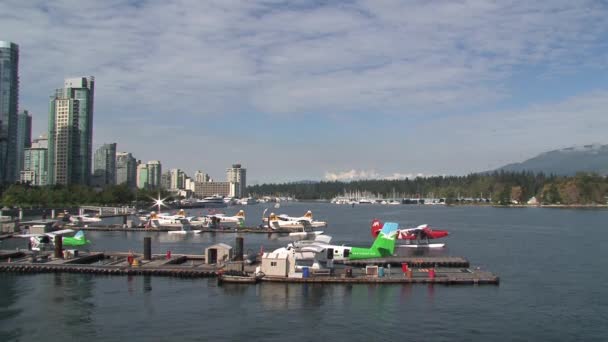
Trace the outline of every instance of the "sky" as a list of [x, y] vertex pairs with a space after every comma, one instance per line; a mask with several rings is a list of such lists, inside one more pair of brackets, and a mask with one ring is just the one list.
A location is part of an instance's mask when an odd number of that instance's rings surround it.
[[342, 180], [464, 174], [493, 169], [512, 162], [518, 162], [552, 149], [594, 143], [608, 143], [608, 5], [605, 1], [567, 0], [537, 1], [393, 1], [387, 0], [321, 1], [230, 0], [208, 1], [91, 1], [79, 0], [39, 1], [3, 0], [0, 4], [0, 40], [16, 42], [20, 49], [20, 109], [28, 109], [33, 115], [33, 136], [47, 131], [49, 96], [69, 77], [95, 75], [94, 147], [116, 141], [119, 151], [130, 152], [141, 161], [160, 160], [164, 169], [181, 168], [191, 176], [200, 169], [219, 181], [225, 180], [225, 169], [235, 162], [247, 168], [248, 184], [305, 180]]

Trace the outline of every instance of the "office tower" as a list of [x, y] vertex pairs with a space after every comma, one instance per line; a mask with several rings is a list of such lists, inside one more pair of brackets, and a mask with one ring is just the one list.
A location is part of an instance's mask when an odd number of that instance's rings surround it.
[[185, 180], [186, 176], [184, 172], [179, 169], [171, 169], [170, 172], [170, 185], [169, 189], [175, 190], [176, 189], [184, 189], [185, 187]]
[[116, 143], [112, 143], [108, 144], [105, 144], [98, 148], [95, 153], [94, 164], [94, 177], [96, 186], [107, 186], [116, 184]]
[[233, 164], [232, 167], [226, 170], [227, 174], [227, 183], [238, 183], [236, 186], [235, 197], [246, 197], [246, 169], [242, 168], [240, 164]]
[[56, 90], [55, 95], [51, 97], [49, 113], [49, 178], [50, 184], [77, 184], [86, 185], [90, 184], [91, 175], [94, 92], [94, 77], [86, 77], [66, 79], [64, 83], [64, 88]]
[[161, 162], [157, 160], [153, 160], [148, 162], [149, 183], [149, 187], [152, 188], [157, 188], [161, 186], [161, 177], [162, 171]]
[[18, 176], [17, 171], [19, 166], [18, 162], [17, 147], [17, 124], [19, 80], [18, 74], [19, 50], [18, 45], [7, 41], [0, 41], [0, 183], [8, 183], [16, 181]]
[[137, 164], [136, 160], [131, 153], [123, 152], [118, 152], [116, 155], [116, 184], [126, 184], [130, 188], [135, 188], [137, 185]]
[[199, 170], [195, 172], [195, 182], [202, 183], [209, 182], [210, 180], [210, 179], [209, 175], [200, 170]]
[[18, 176], [23, 169], [24, 165], [24, 150], [31, 147], [31, 139], [32, 121], [32, 117], [26, 109], [25, 111], [18, 113], [17, 128], [17, 167], [16, 172]]
[[170, 189], [171, 185], [171, 172], [169, 171], [167, 171], [161, 175], [161, 185], [160, 183], [161, 188], [166, 189]]
[[43, 135], [38, 138], [33, 140], [30, 148], [24, 149], [24, 165], [23, 169], [20, 173], [20, 182], [27, 182], [33, 185], [41, 186], [48, 185], [48, 140], [47, 136]]
[[39, 145], [34, 145], [30, 148], [24, 149], [24, 166], [22, 171], [20, 171], [20, 181], [29, 183], [32, 185], [43, 186], [48, 184], [48, 173], [47, 169], [48, 157], [48, 149], [43, 147], [36, 147]]
[[137, 177], [136, 181], [137, 183], [137, 187], [140, 189], [148, 189], [149, 187], [149, 175], [148, 164], [140, 163], [137, 166]]

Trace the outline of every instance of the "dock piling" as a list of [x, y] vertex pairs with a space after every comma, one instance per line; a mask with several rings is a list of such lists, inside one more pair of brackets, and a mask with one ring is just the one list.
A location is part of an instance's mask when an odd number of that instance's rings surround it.
[[55, 242], [54, 257], [57, 258], [63, 258], [62, 238], [62, 235], [60, 234], [56, 235], [55, 236]]
[[244, 238], [242, 237], [236, 237], [236, 247], [234, 260], [238, 261], [242, 261], [243, 259], [243, 244]]
[[144, 237], [144, 260], [151, 260], [151, 237]]

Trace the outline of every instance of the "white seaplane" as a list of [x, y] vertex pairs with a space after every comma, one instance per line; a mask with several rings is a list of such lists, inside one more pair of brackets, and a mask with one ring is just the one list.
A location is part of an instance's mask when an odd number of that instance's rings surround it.
[[[322, 228], [327, 227], [327, 222], [314, 220], [312, 212], [309, 209], [304, 216], [298, 217], [292, 217], [284, 214], [280, 215], [276, 215], [275, 213], [271, 213], [269, 217], [263, 217], [263, 226], [268, 227], [272, 229], [291, 229], [308, 228], [306, 227], [315, 228]], [[264, 216], [266, 212], [265, 208], [263, 215]]]
[[227, 216], [222, 213], [216, 213], [192, 218], [189, 223], [194, 226], [215, 227], [219, 224], [229, 224], [233, 223], [240, 227], [243, 227], [245, 222], [245, 214], [244, 210], [240, 210], [233, 216]]

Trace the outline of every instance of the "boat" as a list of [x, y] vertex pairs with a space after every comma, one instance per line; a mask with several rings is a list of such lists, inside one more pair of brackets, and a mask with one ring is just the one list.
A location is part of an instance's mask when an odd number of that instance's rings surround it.
[[197, 200], [198, 203], [204, 204], [205, 207], [224, 207], [228, 204], [225, 202], [223, 197], [216, 194], [216, 195], [205, 197], [202, 199]]
[[254, 274], [250, 274], [246, 272], [232, 271], [228, 271], [224, 272], [218, 272], [217, 277], [218, 285], [225, 283], [248, 284], [256, 284], [263, 276], [263, 274], [256, 275]]

